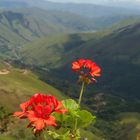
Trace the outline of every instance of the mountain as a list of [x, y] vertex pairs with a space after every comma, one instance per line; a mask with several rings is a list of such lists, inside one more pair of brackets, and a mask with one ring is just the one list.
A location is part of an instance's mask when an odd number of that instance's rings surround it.
[[[49, 18], [50, 20], [50, 16], [53, 16], [53, 24], [48, 21], [47, 23], [48, 25], [52, 24], [54, 28], [58, 25], [54, 24], [54, 20], [59, 26], [59, 28], [63, 28], [60, 30], [66, 30], [66, 28], [75, 29], [75, 32], [78, 31], [96, 30], [103, 29], [110, 26], [115, 23], [125, 19], [131, 16], [133, 16], [140, 15], [139, 10], [135, 9], [130, 9], [117, 7], [111, 6], [107, 6], [92, 4], [86, 4], [66, 3], [59, 3], [42, 0], [38, 1], [39, 0], [29, 0], [31, 1], [25, 0], [0, 0], [0, 8], [3, 9], [9, 9], [10, 11], [13, 9], [27, 9], [25, 11], [28, 9], [33, 9], [37, 8], [45, 10], [47, 10], [47, 13], [51, 15], [48, 17], [47, 15], [47, 19]], [[34, 13], [37, 13], [38, 9], [36, 12], [34, 9]], [[63, 25], [59, 25], [61, 21]], [[52, 29], [51, 25], [48, 27]], [[27, 16], [27, 12], [26, 12], [26, 16]], [[80, 22], [78, 25], [78, 21]], [[64, 25], [65, 27], [61, 27]], [[44, 15], [46, 18], [45, 14]]]
[[[82, 132], [82, 134], [89, 136], [89, 139], [102, 140], [100, 139], [117, 140], [123, 140], [125, 139], [130, 140], [134, 139], [140, 130], [139, 127], [139, 122], [140, 111], [139, 107], [140, 103], [139, 88], [140, 63], [139, 58], [140, 50], [139, 46], [140, 42], [139, 40], [140, 32], [140, 22], [139, 17], [134, 18], [132, 17], [106, 30], [94, 33], [76, 33], [66, 34], [68, 33], [60, 34], [52, 34], [45, 37], [37, 32], [38, 35], [34, 34], [34, 38], [25, 37], [27, 33], [21, 32], [21, 27], [18, 33], [14, 30], [20, 25], [27, 29], [33, 29], [33, 26], [27, 28], [23, 20], [16, 20], [18, 16], [13, 14], [15, 11], [12, 11], [12, 20], [7, 16], [10, 13], [6, 11], [6, 15], [2, 13], [1, 25], [5, 30], [4, 26], [9, 28], [2, 33], [7, 33], [6, 35], [1, 33], [4, 37], [1, 37], [1, 43], [12, 44], [11, 48], [15, 47], [15, 54], [12, 55], [15, 57], [15, 65], [23, 69], [13, 67], [7, 62], [0, 61], [0, 70], [2, 74], [0, 76], [0, 91], [1, 95], [0, 106], [0, 130], [1, 134], [0, 139], [20, 139], [20, 137], [27, 140], [34, 139], [30, 132], [23, 131], [25, 124], [22, 125], [18, 122], [9, 121], [9, 114], [14, 111], [20, 102], [26, 99], [36, 92], [42, 92], [46, 93], [51, 92], [59, 98], [65, 98], [66, 95], [77, 99], [79, 88], [76, 88], [76, 76], [71, 76], [71, 62], [81, 57], [95, 60], [102, 69], [102, 76], [98, 81], [95, 86], [89, 86], [85, 92], [83, 102], [83, 107], [86, 108], [95, 113], [98, 119], [96, 124], [88, 129], [91, 132]], [[10, 51], [5, 52], [6, 46], [3, 44], [0, 47], [4, 46], [1, 50], [1, 55], [6, 54], [11, 54]], [[61, 92], [53, 87], [56, 87], [65, 92]], [[33, 70], [35, 73], [34, 75], [28, 68]], [[38, 12], [33, 15], [39, 17]], [[15, 34], [15, 41], [9, 37], [14, 37]], [[47, 85], [39, 79], [46, 81]], [[17, 41], [17, 36], [21, 41]], [[21, 46], [16, 45], [21, 42]], [[19, 17], [22, 19], [26, 18], [26, 13], [24, 18]], [[11, 103], [7, 104], [10, 99]], [[10, 27], [12, 29], [8, 32]], [[16, 13], [19, 13], [17, 9]], [[6, 21], [12, 21], [11, 23]], [[28, 30], [33, 33], [32, 30]], [[18, 58], [14, 55], [18, 55]], [[11, 33], [12, 36], [8, 35]]]
[[[135, 139], [139, 131], [139, 116], [140, 108], [139, 110], [140, 100], [139, 92], [140, 72], [140, 48], [139, 46], [140, 42], [139, 38], [140, 34], [140, 22], [139, 18], [130, 18], [116, 25], [109, 29], [100, 32], [94, 33], [83, 33], [67, 35], [55, 36], [48, 38], [43, 38], [33, 43], [29, 44], [20, 50], [21, 52], [21, 63], [35, 71], [39, 75], [42, 80], [46, 81], [51, 84], [65, 92], [65, 94], [77, 99], [77, 92], [80, 90], [76, 88], [76, 76], [69, 76], [73, 75], [71, 71], [71, 62], [79, 58], [89, 58], [96, 61], [100, 65], [102, 69], [102, 77], [98, 81], [95, 86], [89, 86], [85, 92], [83, 101], [84, 105], [88, 105], [89, 109], [95, 113], [96, 113], [98, 120], [95, 126], [98, 130], [91, 128], [92, 132], [109, 140], [123, 140], [125, 139], [130, 140]], [[44, 77], [44, 74], [48, 76]], [[99, 129], [102, 132], [98, 132]]]
[[[12, 115], [14, 111], [20, 110], [19, 109], [19, 105], [20, 103], [25, 101], [30, 98], [33, 94], [38, 93], [50, 94], [55, 96], [60, 100], [65, 99], [66, 97], [62, 92], [50, 85], [39, 80], [39, 77], [27, 69], [22, 69], [16, 68], [9, 63], [4, 61], [0, 61], [0, 92], [1, 96], [0, 101], [0, 139], [3, 140], [15, 140], [19, 139], [26, 140], [30, 140], [35, 139], [35, 137], [29, 129], [26, 129], [27, 122], [15, 119]], [[87, 137], [90, 139], [101, 140], [101, 137], [96, 136], [96, 135], [91, 132], [89, 132], [86, 130], [80, 130], [82, 131], [82, 135]]]
[[[140, 66], [139, 59], [139, 53], [140, 49], [139, 47], [140, 23], [138, 22], [129, 25], [120, 27], [120, 24], [117, 29], [109, 29], [103, 32], [84, 34], [78, 34], [57, 36], [52, 38], [45, 39], [45, 38], [38, 41], [34, 43], [28, 45], [21, 50], [21, 60], [29, 65], [33, 65], [38, 66], [49, 69], [58, 69], [62, 67], [62, 69], [65, 67], [70, 66], [71, 61], [76, 60], [74, 59], [82, 57], [86, 58], [90, 58], [97, 61], [101, 66], [103, 70], [103, 75], [101, 80], [100, 85], [104, 89], [108, 91], [111, 89], [114, 94], [118, 94], [122, 96], [127, 94], [127, 98], [132, 97], [139, 97], [139, 94], [137, 92], [139, 89], [138, 83], [139, 79], [139, 70]], [[66, 74], [65, 72], [66, 78], [69, 72]], [[123, 77], [120, 75], [124, 75]], [[54, 55], [51, 54], [56, 54]]]
[[47, 35], [53, 33], [53, 34], [62, 32], [68, 32], [66, 33], [72, 32], [87, 31], [94, 28], [93, 27], [92, 20], [85, 18], [82, 17], [74, 14], [61, 12], [53, 11], [46, 11], [38, 9], [22, 9], [18, 10], [9, 10], [1, 11], [0, 14], [0, 21], [2, 28], [8, 28], [7, 30], [15, 33], [24, 40], [25, 40], [29, 41], [34, 39], [35, 38]]
[[66, 12], [50, 11], [46, 11], [39, 9], [30, 9], [26, 8], [28, 9], [5, 10], [1, 10], [0, 13], [0, 51], [1, 51], [0, 55], [5, 55], [6, 58], [10, 56], [14, 57], [15, 55], [17, 58], [17, 54], [16, 49], [21, 47], [28, 42], [31, 42], [36, 39], [45, 36], [47, 36], [52, 34], [67, 33], [82, 32], [96, 29], [92, 19], [86, 18], [73, 14]]
[[[9, 8], [28, 7], [36, 7], [41, 8], [47, 10], [55, 10], [60, 11], [69, 12], [83, 16], [95, 18], [102, 17], [107, 17], [115, 15], [139, 15], [139, 10], [134, 9], [136, 8], [130, 9], [124, 8], [111, 6], [106, 6], [94, 4], [88, 4], [64, 3], [59, 3], [42, 0], [38, 1], [39, 0], [29, 0], [31, 1], [25, 0], [0, 0], [0, 7], [5, 8]], [[105, 11], [107, 12], [104, 12]]]
[[[71, 62], [79, 58], [89, 58], [96, 61], [102, 69], [102, 76], [95, 85], [88, 86], [84, 95], [82, 107], [87, 109], [94, 113], [98, 118], [96, 124], [87, 129], [88, 131], [82, 131], [82, 134], [90, 139], [99, 140], [105, 139], [110, 140], [134, 140], [139, 133], [140, 117], [140, 97], [139, 93], [140, 71], [140, 43], [139, 39], [140, 33], [140, 16], [133, 16], [114, 25], [112, 27], [96, 33], [95, 30], [111, 25], [121, 19], [125, 19], [130, 14], [125, 14], [120, 17], [119, 14], [109, 11], [106, 16], [103, 12], [97, 14], [95, 18], [90, 15], [90, 19], [80, 15], [79, 9], [73, 5], [71, 6], [78, 9], [74, 14], [67, 9], [59, 10], [44, 10], [36, 8], [32, 8], [32, 0], [29, 1], [15, 0], [14, 5], [10, 5], [11, 7], [6, 7], [10, 0], [6, 0], [5, 3], [6, 10], [1, 10], [0, 15], [0, 92], [1, 96], [0, 103], [0, 139], [13, 140], [22, 138], [24, 140], [32, 140], [34, 138], [29, 131], [24, 129], [25, 123], [22, 125], [18, 121], [14, 121], [10, 116], [12, 112], [16, 110], [19, 103], [27, 99], [33, 94], [37, 92], [51, 93], [61, 99], [65, 98], [67, 96], [77, 99], [77, 93], [80, 87], [77, 88], [76, 81], [77, 77], [71, 71]], [[43, 4], [39, 7], [45, 8], [47, 6], [41, 1], [36, 1], [35, 4], [38, 5]], [[50, 3], [54, 8], [54, 3]], [[3, 59], [9, 61], [2, 61]], [[90, 9], [87, 4], [86, 6]]]
[[99, 0], [97, 3], [99, 4], [112, 6], [117, 7], [127, 8], [128, 10], [128, 8], [131, 9], [140, 9], [139, 5], [140, 7], [140, 1], [138, 0], [132, 0], [134, 1], [128, 0], [119, 0], [115, 1], [115, 0], [114, 1], [106, 0], [105, 1]]
[[[86, 40], [86, 38], [81, 38], [79, 33], [79, 37], [78, 34], [74, 35], [76, 34], [66, 35], [68, 34], [60, 34], [62, 35], [48, 36], [47, 38], [45, 37], [33, 42], [34, 43], [28, 44], [20, 50], [22, 55], [21, 56], [21, 60], [27, 64], [42, 66], [53, 67], [58, 67], [58, 65], [62, 58], [62, 55], [65, 55], [65, 53], [70, 51], [72, 49], [76, 48]], [[38, 53], [38, 57], [36, 59], [36, 57]], [[47, 60], [46, 58], [47, 56]]]

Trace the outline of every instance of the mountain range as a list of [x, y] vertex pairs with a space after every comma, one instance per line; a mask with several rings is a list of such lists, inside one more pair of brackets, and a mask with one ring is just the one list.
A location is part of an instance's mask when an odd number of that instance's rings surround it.
[[[136, 97], [140, 95], [137, 92], [139, 87], [138, 85], [139, 75], [138, 75], [140, 63], [139, 62], [139, 40], [140, 30], [139, 32], [140, 26], [140, 20], [125, 26], [123, 24], [125, 21], [122, 22], [122, 28], [119, 23], [118, 29], [114, 28], [109, 29], [101, 32], [94, 33], [65, 35], [61, 35], [55, 36], [48, 38], [43, 38], [24, 47], [21, 51], [21, 60], [29, 65], [33, 65], [43, 67], [48, 69], [69, 67], [71, 62], [75, 60], [74, 59], [83, 57], [86, 58], [90, 58], [96, 61], [102, 65], [103, 70], [106, 74], [103, 77], [102, 85], [108, 87], [109, 91], [112, 86], [116, 93], [117, 91], [121, 95], [127, 93], [127, 97], [135, 96]], [[53, 55], [51, 54], [55, 54], [55, 58]], [[125, 77], [121, 77], [122, 74]], [[109, 78], [111, 75], [111, 79]]]
[[[77, 92], [79, 92], [79, 87], [76, 83], [77, 76], [72, 73], [71, 68], [71, 62], [79, 58], [91, 59], [97, 62], [102, 70], [102, 76], [98, 79], [97, 83], [87, 87], [82, 103], [82, 107], [88, 109], [97, 116], [97, 123], [85, 130], [81, 130], [83, 135], [87, 136], [91, 140], [100, 140], [104, 139], [109, 140], [134, 140], [139, 132], [140, 119], [140, 111], [139, 107], [140, 103], [139, 87], [140, 77], [140, 48], [139, 46], [140, 42], [139, 38], [140, 34], [140, 17], [137, 10], [131, 10], [111, 7], [97, 5], [81, 4], [58, 4], [46, 1], [9, 0], [0, 0], [0, 5], [1, 9], [0, 14], [0, 92], [1, 96], [0, 103], [0, 139], [5, 140], [14, 140], [22, 138], [24, 140], [30, 140], [34, 138], [30, 131], [24, 130], [25, 122], [22, 126], [18, 121], [14, 121], [11, 117], [11, 113], [16, 110], [18, 104], [36, 92], [50, 93], [57, 96], [60, 99], [71, 97], [77, 100]], [[89, 11], [83, 14], [83, 7]]]
[[[95, 86], [90, 86], [87, 91], [85, 97], [83, 101], [93, 111], [97, 110], [98, 107], [100, 111], [97, 113], [98, 117], [111, 123], [110, 121], [119, 119], [119, 114], [126, 112], [138, 112], [140, 111], [138, 107], [139, 105], [139, 80], [140, 62], [139, 64], [140, 47], [139, 49], [140, 22], [139, 18], [130, 18], [120, 23], [115, 25], [111, 28], [100, 32], [94, 33], [73, 34], [69, 35], [54, 36], [49, 38], [43, 38], [26, 46], [20, 50], [22, 63], [26, 64], [27, 67], [31, 67], [35, 72], [39, 74], [40, 78], [63, 91], [68, 95], [74, 98], [77, 98], [76, 93], [79, 91], [75, 89], [75, 83], [76, 77], [71, 77], [68, 75], [72, 75], [71, 70], [71, 62], [78, 58], [89, 58], [96, 61], [101, 66], [102, 70], [102, 78], [99, 79]], [[131, 136], [124, 131], [128, 131], [128, 126], [129, 128], [131, 120], [126, 127], [126, 129], [122, 130], [123, 135], [120, 134], [116, 135], [116, 140], [121, 140], [125, 139], [132, 140], [132, 136], [134, 138], [136, 134], [139, 129], [133, 128], [133, 132], [129, 130], [131, 134]], [[115, 124], [111, 124], [113, 125], [109, 126], [112, 132], [111, 136], [107, 136], [110, 131], [106, 130], [103, 135], [106, 135], [109, 140], [114, 139], [114, 134], [118, 131], [124, 126], [119, 126], [116, 128]], [[97, 126], [100, 130], [106, 129], [106, 126], [102, 127], [98, 123]], [[105, 108], [101, 102], [105, 101]], [[99, 101], [101, 104], [97, 107], [94, 103], [98, 105]], [[100, 99], [96, 101], [96, 95]], [[134, 114], [130, 117], [137, 117]], [[46, 77], [43, 77], [45, 73]], [[105, 123], [104, 121], [101, 123]]]
[[[63, 3], [59, 3], [42, 0], [38, 1], [39, 0], [29, 0], [31, 1], [25, 0], [0, 0], [1, 9], [2, 8], [19, 8], [35, 7], [42, 8], [46, 10], [51, 10], [64, 11], [69, 12], [83, 16], [95, 18], [107, 16], [124, 15], [139, 15], [139, 10], [134, 8], [132, 9], [122, 8], [118, 7], [106, 6], [94, 4], [87, 4]], [[107, 12], [104, 12], [105, 11]]]
[[11, 55], [16, 53], [16, 50], [13, 48], [18, 48], [22, 47], [24, 43], [30, 42], [41, 37], [50, 35], [54, 34], [65, 33], [86, 32], [90, 30], [95, 30], [95, 25], [93, 24], [93, 20], [73, 14], [69, 13], [53, 11], [45, 11], [40, 9], [36, 9], [32, 8], [33, 9], [8, 10], [2, 10], [0, 13], [0, 30], [1, 28], [0, 35], [0, 44], [1, 42], [0, 48], [1, 52], [0, 53], [2, 55], [4, 54], [9, 57], [9, 54], [11, 57]]

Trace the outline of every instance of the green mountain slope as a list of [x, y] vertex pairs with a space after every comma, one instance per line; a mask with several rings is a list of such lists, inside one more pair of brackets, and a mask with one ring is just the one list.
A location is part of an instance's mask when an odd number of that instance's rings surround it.
[[[68, 34], [60, 35], [50, 36], [42, 38], [30, 44], [26, 45], [17, 52], [21, 55], [20, 59], [16, 62], [20, 61], [21, 65], [28, 66], [38, 73], [45, 79], [42, 79], [48, 81], [58, 88], [63, 90], [66, 94], [76, 98], [77, 96], [75, 93], [79, 90], [75, 88], [74, 76], [70, 76], [71, 72], [70, 66], [72, 61], [78, 58], [82, 57], [86, 58], [90, 58], [96, 61], [102, 68], [102, 76], [99, 80], [96, 86], [92, 86], [87, 89], [87, 92], [84, 97], [83, 103], [87, 105], [92, 112], [97, 111], [96, 114], [98, 118], [96, 125], [96, 129], [92, 129], [95, 127], [91, 127], [90, 131], [98, 135], [97, 139], [101, 139], [103, 137], [108, 140], [122, 140], [126, 139], [131, 140], [135, 138], [139, 131], [139, 113], [135, 114], [134, 112], [140, 112], [139, 106], [140, 102], [139, 96], [140, 68], [140, 46], [139, 48], [140, 43], [139, 39], [140, 33], [140, 27], [139, 20], [132, 21], [130, 18], [130, 21], [125, 21], [111, 28], [102, 32], [94, 33], [73, 34], [67, 35]], [[32, 83], [38, 83], [38, 80], [29, 72], [28, 77], [24, 76], [23, 71], [18, 69], [14, 69], [12, 73], [6, 77], [1, 78], [4, 82], [9, 81], [11, 86], [10, 93], [13, 86], [16, 87], [11, 93], [18, 93], [19, 97], [26, 98], [33, 93], [30, 91], [37, 91], [33, 87], [38, 85]], [[5, 94], [9, 96], [7, 98], [3, 97], [4, 101], [10, 98], [10, 100], [13, 99], [18, 102], [20, 101], [11, 95]], [[38, 87], [37, 90], [44, 92], [45, 88]], [[27, 91], [23, 88], [23, 85], [31, 90]], [[4, 88], [4, 92], [6, 88], [5, 84], [1, 84]], [[5, 102], [0, 101], [4, 105], [6, 106]], [[10, 111], [12, 106], [7, 107]], [[25, 92], [30, 93], [25, 96]], [[22, 91], [17, 89], [19, 86]], [[3, 90], [1, 93], [3, 94]]]
[[[13, 67], [9, 64], [5, 62], [0, 61], [0, 96], [1, 94], [0, 103], [0, 132], [1, 134], [0, 139], [3, 140], [9, 140], [7, 139], [14, 140], [18, 139], [27, 140], [27, 139], [30, 140], [34, 138], [34, 137], [31, 133], [31, 132], [25, 129], [27, 122], [20, 122], [15, 120], [11, 115], [13, 112], [19, 109], [19, 104], [27, 100], [32, 95], [36, 93], [41, 93], [51, 94], [56, 96], [60, 99], [62, 99], [66, 97], [58, 90], [47, 84], [39, 80], [39, 78], [30, 71], [29, 70], [21, 69], [17, 69]], [[26, 136], [25, 134], [26, 132]]]
[[[17, 120], [10, 115], [15, 111], [19, 110], [19, 104], [25, 101], [33, 95], [33, 94], [38, 93], [43, 93], [52, 95], [56, 96], [59, 100], [66, 98], [66, 96], [61, 92], [52, 86], [39, 80], [39, 77], [34, 74], [29, 70], [25, 69], [19, 69], [12, 67], [9, 63], [1, 61], [0, 62], [0, 96], [1, 94], [0, 103], [0, 134], [1, 132], [0, 139], [3, 140], [18, 140], [16, 139], [25, 140], [30, 140], [35, 139], [34, 135], [30, 132], [32, 131], [28, 129], [26, 129], [27, 122], [19, 120]], [[91, 132], [84, 130], [82, 130], [83, 136], [87, 136], [90, 139], [101, 140], [101, 137], [96, 135]]]
[[[92, 34], [75, 34], [66, 36], [60, 36], [55, 38], [51, 38], [47, 40], [43, 39], [33, 44], [28, 45], [28, 46], [23, 48], [22, 53], [22, 59], [25, 63], [48, 68], [62, 67], [66, 64], [67, 66], [74, 59], [82, 57], [86, 58], [90, 58], [97, 61], [102, 67], [103, 71], [103, 76], [101, 84], [102, 85], [112, 89], [116, 92], [120, 93], [121, 95], [126, 94], [129, 96], [137, 95], [138, 96], [137, 92], [139, 88], [138, 83], [139, 77], [140, 59], [139, 61], [140, 56], [139, 55], [140, 49], [139, 45], [140, 45], [139, 37], [140, 33], [140, 24], [136, 22], [136, 23], [123, 27], [115, 30], [110, 29], [103, 32], [96, 33]], [[39, 54], [37, 55], [38, 50]], [[121, 76], [123, 73], [123, 77]], [[113, 77], [113, 82], [112, 80]]]
[[[138, 21], [129, 23], [126, 27], [122, 23], [116, 27], [115, 26], [103, 32], [84, 34], [79, 34], [67, 35], [51, 38], [48, 40], [43, 39], [38, 41], [34, 44], [30, 44], [26, 47], [21, 50], [22, 54], [22, 59], [24, 63], [33, 67], [35, 71], [39, 71], [41, 74], [41, 78], [51, 83], [60, 89], [64, 90], [66, 94], [70, 95], [75, 98], [77, 98], [76, 93], [79, 90], [75, 88], [75, 83], [76, 77], [72, 76], [71, 69], [71, 62], [78, 58], [89, 58], [96, 61], [100, 65], [102, 69], [102, 77], [100, 77], [96, 86], [90, 86], [87, 90], [83, 100], [84, 104], [87, 104], [93, 113], [98, 108], [97, 115], [98, 119], [99, 117], [99, 122], [97, 122], [96, 127], [104, 133], [99, 133], [91, 127], [91, 131], [96, 132], [100, 135], [102, 135], [108, 140], [121, 140], [126, 139], [131, 140], [135, 138], [139, 130], [139, 129], [135, 122], [131, 120], [127, 123], [122, 123], [124, 119], [129, 119], [129, 116], [125, 115], [125, 112], [129, 112], [131, 116], [139, 122], [139, 118], [136, 117], [134, 112], [140, 112], [139, 108], [140, 98], [139, 94], [140, 72], [140, 65], [139, 61], [140, 51], [140, 42], [139, 38], [140, 34], [140, 25]], [[124, 113], [124, 117], [119, 118], [119, 114]], [[43, 77], [44, 73], [47, 73], [47, 78]], [[37, 56], [37, 51], [42, 51], [38, 54]], [[99, 97], [102, 92], [103, 96]], [[42, 69], [42, 73], [40, 72]]]
[[61, 61], [62, 57], [65, 53], [70, 51], [72, 49], [76, 48], [81, 44], [88, 38], [81, 38], [80, 35], [76, 34], [66, 35], [68, 34], [61, 34], [63, 35], [48, 36], [50, 37], [40, 39], [24, 47], [20, 50], [21, 52], [21, 60], [26, 62], [26, 64], [36, 65], [37, 64], [39, 66], [47, 66], [48, 68], [53, 67], [57, 67], [61, 64], [59, 62]]
[[91, 20], [87, 18], [84, 18], [80, 16], [66, 12], [51, 11], [47, 11], [35, 8], [27, 9], [20, 9], [5, 11], [1, 11], [0, 16], [0, 24], [2, 29], [4, 28], [8, 30], [4, 32], [8, 34], [8, 31], [18, 35], [17, 39], [20, 38], [23, 40], [30, 41], [38, 37], [39, 37], [50, 34], [60, 33], [67, 32], [65, 33], [74, 32], [87, 31], [91, 29], [94, 29], [94, 27]]
[[[87, 4], [69, 3], [62, 3], [52, 2], [44, 0], [39, 0], [41, 1], [35, 0], [29, 0], [31, 1], [25, 0], [19, 0], [21, 1], [15, 0], [0, 0], [0, 8], [5, 9], [30, 8], [28, 9], [35, 7], [46, 10], [49, 10], [55, 12], [56, 17], [60, 15], [65, 19], [61, 18], [61, 22], [63, 22], [63, 24], [72, 24], [72, 26], [73, 28], [76, 24], [76, 27], [84, 29], [82, 28], [84, 27], [74, 22], [73, 19], [67, 21], [67, 17], [68, 19], [72, 17], [74, 16], [72, 15], [78, 15], [73, 18], [77, 18], [81, 23], [81, 18], [86, 18], [82, 22], [87, 23], [88, 20], [88, 22], [91, 22], [87, 24], [90, 25], [92, 28], [93, 26], [95, 27], [91, 29], [97, 29], [95, 30], [103, 29], [112, 25], [113, 24], [129, 17], [132, 16], [140, 15], [139, 12], [139, 10], [135, 9], [125, 9], [121, 7], [117, 7], [107, 6], [92, 4]], [[89, 29], [89, 26], [84, 26], [87, 28], [85, 29]]]
[[[56, 96], [60, 99], [62, 99], [65, 97], [61, 92], [49, 85], [39, 80], [39, 78], [30, 71], [26, 69], [17, 69], [10, 66], [6, 63], [2, 64], [1, 63], [0, 69], [0, 84], [1, 98], [3, 95], [2, 101], [1, 99], [0, 103], [2, 106], [6, 106], [10, 109], [15, 110], [15, 105], [20, 103], [22, 99], [23, 100], [24, 100], [28, 98], [32, 95], [40, 92], [45, 93], [52, 94]], [[6, 74], [2, 74], [3, 71], [8, 71], [8, 73]], [[11, 103], [9, 104], [7, 104], [8, 100], [11, 100]], [[13, 100], [9, 99], [12, 98], [13, 98]], [[4, 62], [0, 62], [2, 63]]]
[[38, 38], [52, 34], [67, 33], [80, 32], [85, 31], [94, 30], [94, 25], [92, 20], [87, 18], [84, 18], [80, 16], [66, 12], [50, 11], [45, 11], [40, 9], [34, 8], [29, 9], [27, 8], [28, 9], [1, 10], [0, 13], [0, 55], [7, 58], [12, 57], [18, 57], [16, 49], [20, 48], [21, 47], [28, 42], [30, 42]]

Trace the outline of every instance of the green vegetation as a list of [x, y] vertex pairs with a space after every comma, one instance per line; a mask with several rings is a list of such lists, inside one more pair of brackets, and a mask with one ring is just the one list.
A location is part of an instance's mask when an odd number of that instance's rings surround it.
[[4, 57], [6, 59], [18, 59], [19, 57], [18, 52], [17, 52], [19, 48], [23, 47], [26, 43], [31, 42], [41, 37], [50, 35], [54, 35], [62, 33], [71, 33], [87, 31], [96, 29], [95, 28], [95, 27], [92, 19], [86, 18], [81, 16], [66, 12], [56, 11], [47, 11], [39, 9], [32, 8], [30, 9], [26, 9], [1, 10], [0, 13], [0, 42], [0, 56]]
[[[97, 112], [97, 118], [99, 119], [95, 125], [97, 129], [91, 127], [90, 131], [91, 131], [99, 136], [101, 136], [108, 140], [122, 140], [126, 139], [130, 140], [135, 139], [137, 134], [139, 131], [139, 118], [134, 112], [140, 112], [139, 105], [139, 84], [140, 80], [139, 73], [140, 69], [139, 56], [140, 48], [139, 46], [140, 42], [139, 38], [140, 34], [139, 26], [139, 19], [133, 21], [133, 18], [116, 25], [111, 28], [97, 33], [75, 34], [50, 37], [45, 40], [44, 38], [37, 41], [28, 45], [21, 49], [22, 55], [21, 59], [26, 64], [33, 66], [35, 71], [39, 71], [42, 80], [48, 81], [56, 87], [62, 90], [68, 95], [70, 95], [75, 98], [77, 97], [75, 93], [76, 93], [78, 89], [75, 89], [74, 77], [70, 77], [67, 75], [71, 74], [70, 69], [71, 62], [77, 58], [83, 57], [92, 59], [99, 63], [102, 68], [103, 73], [101, 78], [95, 87], [90, 86], [85, 95], [84, 102], [88, 106], [90, 110]], [[48, 77], [44, 78], [43, 76], [46, 71]], [[103, 93], [103, 96], [100, 96], [100, 93]], [[41, 53], [37, 54], [38, 50]], [[126, 112], [129, 112], [128, 117]], [[71, 86], [73, 82], [73, 88]], [[132, 120], [130, 117], [132, 114]], [[120, 118], [120, 113], [122, 115]]]
[[[75, 82], [76, 77], [70, 76], [71, 72], [70, 66], [72, 61], [80, 57], [94, 59], [102, 68], [102, 76], [96, 86], [89, 86], [87, 91], [85, 91], [83, 102], [84, 102], [83, 107], [95, 113], [98, 119], [96, 124], [85, 130], [81, 130], [83, 135], [89, 138], [89, 140], [102, 140], [103, 138], [107, 140], [134, 140], [140, 131], [140, 111], [139, 107], [140, 103], [139, 97], [140, 69], [140, 46], [139, 48], [140, 42], [140, 21], [139, 17], [131, 17], [103, 31], [88, 33], [73, 33], [94, 29], [95, 25], [91, 21], [79, 16], [68, 13], [52, 11], [44, 12], [43, 10], [33, 9], [24, 10], [13, 10], [12, 12], [4, 11], [0, 13], [1, 20], [0, 23], [0, 59], [16, 60], [13, 62], [18, 66], [24, 67], [24, 69], [14, 68], [0, 61], [0, 70], [6, 69], [9, 73], [8, 74], [0, 75], [0, 130], [1, 134], [0, 139], [5, 140], [12, 140], [23, 138], [23, 140], [34, 140], [34, 137], [29, 130], [24, 130], [27, 122], [24, 122], [22, 126], [18, 121], [14, 121], [10, 116], [13, 111], [17, 110], [18, 105], [35, 93], [40, 92], [56, 95], [60, 100], [68, 96], [73, 98], [77, 98], [76, 92], [80, 89], [75, 88]], [[30, 68], [37, 74], [33, 74], [30, 69]], [[41, 81], [41, 80], [48, 81], [45, 83]], [[58, 90], [64, 91], [64, 94]]]
[[92, 30], [90, 29], [94, 30], [94, 27], [91, 19], [86, 18], [73, 14], [65, 12], [51, 11], [47, 11], [39, 9], [33, 9], [35, 8], [30, 9], [26, 8], [28, 9], [24, 9], [10, 10], [11, 11], [5, 10], [1, 11], [0, 14], [1, 19], [0, 24], [1, 30], [0, 34], [3, 38], [7, 39], [12, 43], [21, 43], [34, 40], [42, 36], [45, 36], [50, 34], [63, 33], [68, 33], [85, 31]]
[[[122, 96], [127, 94], [128, 97], [132, 96], [132, 92], [135, 97], [138, 96], [137, 92], [139, 88], [138, 82], [139, 80], [139, 71], [140, 67], [139, 54], [140, 49], [139, 44], [140, 44], [139, 37], [140, 33], [139, 28], [139, 24], [134, 23], [134, 24], [124, 27], [122, 23], [122, 28], [116, 29], [114, 28], [106, 30], [103, 32], [94, 33], [90, 34], [80, 34], [82, 35], [77, 34], [57, 36], [44, 39], [40, 39], [39, 41], [30, 44], [24, 47], [21, 51], [21, 60], [26, 64], [39, 67], [37, 66], [43, 67], [43, 69], [47, 69], [49, 72], [49, 68], [54, 69], [58, 68], [58, 72], [62, 71], [63, 68], [70, 66], [70, 63], [77, 58], [83, 57], [92, 59], [98, 61], [102, 68], [105, 74], [102, 76], [102, 80], [100, 85], [103, 85], [103, 91], [109, 89], [110, 93], [110, 88], [114, 90], [111, 92], [118, 93]], [[65, 76], [64, 74], [60, 75], [64, 77], [71, 71], [66, 71]], [[107, 78], [111, 76], [113, 78]]]
[[[11, 136], [13, 136], [13, 140], [17, 139], [22, 138], [25, 140], [28, 139], [28, 140], [33, 138], [30, 137], [34, 137], [31, 134], [31, 132], [28, 132], [30, 130], [26, 130], [27, 132], [25, 132], [26, 125], [28, 124], [23, 121], [22, 123], [24, 123], [21, 126], [21, 122], [16, 121], [15, 120], [11, 115], [14, 111], [19, 110], [19, 104], [29, 98], [30, 98], [30, 96], [36, 93], [42, 93], [51, 94], [57, 96], [58, 99], [64, 99], [65, 97], [63, 93], [62, 93], [58, 90], [48, 84], [45, 83], [39, 80], [37, 76], [32, 73], [31, 71], [23, 69], [18, 69], [11, 67], [10, 68], [1, 62], [0, 70], [0, 72], [3, 68], [8, 70], [9, 72], [9, 74], [4, 75], [0, 74], [0, 92], [1, 96], [0, 101], [0, 133], [4, 134], [4, 136], [1, 136], [0, 138], [2, 138], [6, 140], [11, 139], [12, 139]], [[5, 135], [9, 135], [9, 137], [5, 136]]]
[[[44, 93], [54, 95], [59, 99], [63, 99], [67, 97], [61, 92], [50, 85], [43, 82], [34, 74], [29, 70], [25, 69], [18, 69], [11, 66], [9, 67], [4, 63], [1, 60], [0, 68], [0, 72], [2, 69], [6, 69], [10, 72], [9, 73], [5, 75], [0, 74], [0, 92], [1, 96], [0, 101], [0, 133], [3, 133], [1, 134], [0, 139], [5, 140], [14, 140], [18, 139], [27, 140], [35, 140], [35, 138], [32, 134], [30, 130], [26, 129], [27, 122], [24, 121], [20, 122], [11, 116], [11, 114], [19, 109], [19, 104], [22, 102], [27, 100], [32, 95], [36, 93]], [[90, 139], [97, 138], [94, 140], [100, 140], [100, 137], [98, 137], [94, 135], [90, 132], [83, 130], [81, 131]]]
[[[134, 113], [122, 113], [120, 116], [120, 120], [121, 120], [120, 122], [124, 127], [126, 131], [127, 132], [122, 133], [122, 137], [121, 135], [120, 140], [123, 140], [124, 134], [128, 140], [137, 139], [135, 138], [139, 135], [140, 129], [140, 113], [136, 112], [132, 112]], [[128, 132], [129, 130], [129, 134]]]

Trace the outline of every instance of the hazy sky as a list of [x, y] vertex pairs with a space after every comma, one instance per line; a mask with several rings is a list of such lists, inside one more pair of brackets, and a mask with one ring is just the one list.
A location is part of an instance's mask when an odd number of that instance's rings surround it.
[[100, 3], [113, 2], [132, 2], [130, 3], [136, 2], [140, 2], [140, 0], [47, 0], [49, 1], [62, 2], [74, 2], [78, 3], [76, 2], [81, 3]]

